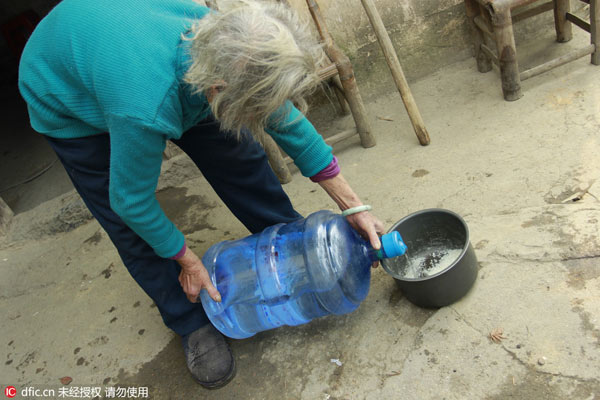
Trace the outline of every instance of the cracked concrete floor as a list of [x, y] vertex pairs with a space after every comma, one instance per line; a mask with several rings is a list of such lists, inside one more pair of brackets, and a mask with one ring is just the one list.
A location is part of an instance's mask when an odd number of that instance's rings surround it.
[[[61, 376], [73, 377], [70, 386], [147, 386], [153, 399], [256, 399], [596, 399], [600, 398], [600, 229], [600, 184], [597, 180], [600, 163], [600, 71], [585, 58], [523, 83], [525, 98], [511, 103], [502, 101], [497, 73], [478, 74], [471, 59], [455, 64], [411, 85], [433, 141], [429, 147], [419, 147], [397, 94], [376, 98], [366, 104], [379, 145], [363, 150], [355, 137], [335, 147], [345, 177], [388, 227], [408, 213], [430, 207], [443, 207], [461, 214], [468, 223], [480, 265], [479, 277], [470, 293], [457, 303], [438, 310], [423, 310], [409, 303], [381, 268], [374, 270], [370, 295], [357, 311], [347, 316], [323, 318], [304, 326], [264, 332], [246, 340], [231, 341], [239, 367], [236, 379], [224, 389], [209, 392], [197, 386], [187, 372], [178, 339], [163, 326], [155, 307], [128, 275], [105, 234], [94, 220], [62, 234], [40, 233], [35, 240], [28, 239], [26, 226], [48, 217], [64, 203], [50, 202], [15, 217], [12, 231], [0, 244], [0, 307], [4, 316], [0, 329], [0, 385], [59, 388]], [[246, 236], [246, 232], [181, 156], [167, 162], [161, 183], [163, 206], [187, 230], [190, 244], [200, 254], [216, 241]], [[295, 173], [293, 182], [285, 186], [296, 208], [304, 214], [333, 207], [333, 203], [315, 185]], [[331, 124], [331, 130], [346, 128], [351, 122], [347, 117]], [[505, 338], [496, 344], [488, 334], [500, 327]]]

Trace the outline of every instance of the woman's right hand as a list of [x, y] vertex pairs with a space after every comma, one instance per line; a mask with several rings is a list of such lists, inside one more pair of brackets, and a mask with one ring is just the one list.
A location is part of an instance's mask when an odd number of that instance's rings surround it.
[[221, 298], [220, 294], [213, 284], [207, 271], [202, 262], [191, 249], [187, 248], [184, 255], [176, 260], [181, 265], [182, 269], [179, 276], [179, 281], [189, 301], [195, 303], [199, 301], [199, 294], [202, 289], [206, 289], [210, 297], [216, 302], [220, 302]]

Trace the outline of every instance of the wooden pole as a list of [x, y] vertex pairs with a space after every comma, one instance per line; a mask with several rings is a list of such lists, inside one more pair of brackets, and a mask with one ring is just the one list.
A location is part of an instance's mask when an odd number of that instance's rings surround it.
[[595, 46], [591, 44], [585, 47], [566, 54], [560, 57], [547, 62], [525, 71], [520, 74], [521, 81], [528, 79], [550, 70], [583, 57], [587, 55], [592, 54], [595, 50]]
[[[494, 37], [493, 36], [493, 33], [489, 28], [485, 19], [485, 18], [480, 15], [478, 15], [473, 18], [473, 22], [474, 24], [481, 33], [490, 38]], [[483, 44], [486, 44], [484, 39]]]
[[518, 64], [512, 22], [510, 5], [505, 5], [501, 7], [490, 7], [490, 11], [497, 48], [504, 99], [508, 101], [515, 101], [522, 97]]
[[591, 63], [595, 65], [600, 65], [600, 5], [598, 4], [598, 0], [590, 0], [590, 25], [591, 43], [595, 45], [595, 50], [591, 57]]
[[474, 55], [476, 59], [478, 70], [479, 72], [484, 73], [489, 72], [492, 68], [492, 63], [490, 58], [481, 47], [485, 42], [484, 31], [476, 24], [475, 20], [480, 14], [479, 5], [473, 0], [465, 0], [466, 11], [468, 20], [471, 26], [472, 37], [473, 39]]
[[482, 44], [481, 47], [482, 52], [484, 52], [490, 59], [492, 63], [499, 67], [499, 61], [497, 56], [492, 49], [485, 44]]
[[393, 47], [392, 43], [379, 14], [372, 0], [361, 0], [363, 6], [379, 41], [396, 85], [399, 91], [416, 134], [421, 145], [426, 145], [430, 144], [430, 139], [419, 111], [405, 77], [396, 53]]
[[513, 9], [527, 5], [533, 3], [540, 0], [476, 0], [484, 6], [492, 6], [501, 8], [508, 7]]
[[570, 41], [572, 38], [572, 28], [571, 24], [567, 19], [567, 13], [570, 12], [570, 0], [553, 0], [554, 8], [555, 26], [557, 38], [557, 41], [562, 43]]
[[538, 6], [533, 7], [521, 12], [516, 13], [511, 17], [512, 19], [513, 25], [523, 20], [537, 15], [551, 10], [555, 10], [554, 2], [547, 2], [549, 3], [544, 3]]
[[570, 22], [587, 32], [591, 34], [591, 24], [585, 21], [579, 17], [569, 12], [569, 13], [566, 14], [566, 19]]
[[338, 75], [334, 76], [336, 77], [331, 78], [331, 86], [338, 100], [340, 107], [341, 115], [350, 115], [350, 110], [347, 103], [342, 85]]

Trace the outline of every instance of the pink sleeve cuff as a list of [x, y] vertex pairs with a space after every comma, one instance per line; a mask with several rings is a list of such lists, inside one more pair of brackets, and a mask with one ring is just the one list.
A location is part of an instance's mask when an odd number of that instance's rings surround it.
[[169, 257], [169, 259], [176, 260], [180, 258], [184, 255], [187, 248], [187, 247], [184, 241], [184, 243], [183, 246], [179, 252], [173, 256], [171, 257]]
[[337, 158], [333, 155], [333, 159], [330, 164], [318, 173], [309, 179], [314, 182], [318, 182], [329, 179], [333, 178], [340, 173], [340, 168], [338, 164]]

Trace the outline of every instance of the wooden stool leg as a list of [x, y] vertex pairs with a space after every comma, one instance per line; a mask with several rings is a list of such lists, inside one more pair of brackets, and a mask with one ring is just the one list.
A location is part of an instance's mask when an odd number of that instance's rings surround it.
[[315, 0], [306, 0], [309, 10], [321, 37], [325, 43], [324, 49], [327, 55], [336, 65], [343, 90], [345, 98], [348, 104], [354, 120], [363, 147], [368, 148], [376, 145], [376, 140], [370, 128], [366, 115], [366, 110], [362, 101], [355, 79], [352, 66], [348, 57], [335, 45], [331, 36], [323, 19], [318, 5]]
[[492, 68], [492, 60], [481, 50], [481, 45], [484, 44], [485, 39], [484, 35], [474, 22], [474, 18], [480, 14], [479, 6], [475, 0], [465, 0], [465, 4], [467, 17], [471, 26], [474, 50], [474, 55], [477, 62], [478, 71], [482, 73], [489, 72]]
[[349, 58], [333, 45], [329, 49], [329, 55], [336, 64], [339, 73], [339, 77], [344, 91], [345, 97], [347, 101], [357, 128], [358, 133], [361, 141], [361, 145], [365, 148], [376, 146], [376, 140], [371, 131], [367, 118], [367, 113], [361, 98]]
[[504, 99], [508, 101], [515, 101], [522, 97], [517, 57], [510, 8], [505, 7], [499, 8], [490, 8], [491, 16], [497, 48]]
[[343, 89], [339, 76], [336, 76], [330, 79], [331, 86], [337, 98], [339, 105], [340, 105], [341, 115], [349, 115], [351, 111], [348, 106]]
[[591, 63], [595, 65], [600, 65], [600, 4], [598, 4], [598, 0], [590, 0], [590, 25], [591, 43], [597, 47], [591, 57]]
[[281, 183], [283, 184], [291, 182], [292, 178], [291, 174], [285, 162], [277, 145], [270, 135], [265, 134], [262, 141], [263, 147], [268, 158], [271, 167]]
[[570, 0], [553, 0], [554, 6], [554, 16], [556, 33], [557, 37], [557, 41], [562, 43], [570, 41], [572, 38], [572, 26], [571, 22], [566, 19], [566, 15], [570, 10]]

